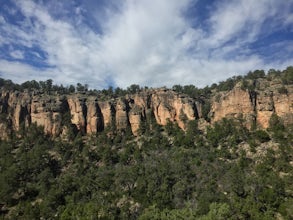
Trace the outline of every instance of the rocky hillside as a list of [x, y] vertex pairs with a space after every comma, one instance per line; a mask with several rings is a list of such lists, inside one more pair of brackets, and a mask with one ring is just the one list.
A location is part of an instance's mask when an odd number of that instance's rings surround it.
[[125, 90], [117, 88], [99, 91], [90, 90], [80, 84], [76, 87], [53, 86], [51, 79], [44, 82], [29, 81], [19, 85], [0, 79], [0, 136], [0, 219], [154, 219], [166, 220], [183, 219], [293, 219], [293, 114], [292, 109], [293, 67], [283, 71], [271, 71], [267, 74], [262, 71], [255, 71], [241, 77], [233, 77], [222, 82], [200, 89], [192, 85], [181, 86], [176, 84], [172, 88], [150, 89], [133, 85]]
[[[79, 131], [83, 134], [89, 134], [96, 133], [105, 129], [110, 128], [120, 131], [131, 129], [133, 135], [137, 136], [142, 122], [154, 117], [158, 125], [166, 125], [169, 121], [175, 123], [184, 130], [188, 121], [200, 119], [206, 124], [206, 119], [209, 123], [213, 123], [226, 117], [235, 118], [243, 121], [248, 128], [255, 126], [262, 128], [267, 128], [272, 115], [275, 114], [282, 118], [285, 124], [293, 123], [293, 84], [284, 84], [281, 79], [277, 77], [273, 78], [267, 76], [253, 80], [249, 79], [235, 81], [233, 87], [227, 91], [219, 91], [219, 89], [210, 89], [210, 94], [208, 97], [201, 95], [197, 97], [189, 97], [188, 95], [169, 89], [164, 88], [158, 89], [144, 89], [134, 94], [128, 94], [119, 97], [100, 100], [99, 97], [92, 94], [78, 92], [69, 94], [50, 94], [36, 90], [31, 91], [25, 90], [21, 92], [17, 90], [10, 90], [6, 88], [1, 88], [0, 107], [1, 116], [0, 127], [0, 131], [1, 138], [7, 138], [11, 132], [19, 130], [21, 126], [27, 127], [33, 123], [44, 127], [45, 132], [54, 136], [65, 135], [69, 126], [73, 126], [75, 130]], [[204, 115], [204, 109], [209, 114]]]

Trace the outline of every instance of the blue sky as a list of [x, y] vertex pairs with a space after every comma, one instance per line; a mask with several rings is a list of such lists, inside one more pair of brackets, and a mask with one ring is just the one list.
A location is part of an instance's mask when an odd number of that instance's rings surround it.
[[251, 70], [260, 69], [283, 69], [293, 64], [293, 0], [154, 0], [77, 0], [65, 1], [0, 0], [0, 77], [13, 80], [18, 83], [33, 79], [40, 80], [53, 79], [55, 83], [66, 85], [79, 83], [88, 84], [92, 88], [102, 89], [111, 86], [127, 87], [132, 84], [154, 87], [191, 84], [201, 87], [223, 80], [234, 75], [244, 74]]

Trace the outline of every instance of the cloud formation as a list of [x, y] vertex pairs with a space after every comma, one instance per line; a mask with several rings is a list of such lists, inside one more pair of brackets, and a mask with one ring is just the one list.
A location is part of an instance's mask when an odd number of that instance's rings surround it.
[[112, 86], [126, 87], [132, 84], [137, 84], [155, 87], [162, 86], [171, 86], [175, 84], [194, 84], [200, 87], [222, 80], [237, 74], [243, 74], [251, 70], [258, 69], [283, 68], [292, 64], [293, 58], [288, 55], [293, 54], [292, 41], [292, 32], [293, 26], [292, 11], [293, 3], [289, 1], [259, 0], [217, 1], [212, 5], [206, 5], [204, 12], [197, 11], [197, 6], [201, 0], [196, 1], [188, 0], [163, 0], [150, 2], [149, 0], [133, 0], [121, 1], [118, 5], [117, 1], [98, 1], [89, 0], [82, 3], [53, 1], [46, 3], [39, 1], [13, 1], [7, 8], [6, 12], [0, 11], [0, 46], [2, 55], [0, 57], [0, 76], [19, 82], [35, 79], [40, 80], [51, 77], [55, 83], [72, 84], [79, 82], [88, 84], [93, 88], [106, 88]]

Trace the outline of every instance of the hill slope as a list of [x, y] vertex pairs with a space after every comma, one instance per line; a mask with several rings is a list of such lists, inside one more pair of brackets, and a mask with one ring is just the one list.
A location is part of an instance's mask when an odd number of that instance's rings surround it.
[[244, 77], [236, 77], [204, 89], [198, 89], [191, 85], [187, 86], [176, 85], [171, 89], [141, 89], [135, 86], [131, 92], [106, 90], [102, 92], [86, 91], [75, 93], [54, 88], [46, 87], [36, 89], [31, 82], [29, 87], [6, 83], [2, 85], [1, 108], [0, 173], [0, 216], [4, 219], [207, 219], [293, 219], [293, 136], [292, 113], [292, 74], [289, 68], [281, 72], [272, 72], [265, 76], [262, 71], [256, 71]]

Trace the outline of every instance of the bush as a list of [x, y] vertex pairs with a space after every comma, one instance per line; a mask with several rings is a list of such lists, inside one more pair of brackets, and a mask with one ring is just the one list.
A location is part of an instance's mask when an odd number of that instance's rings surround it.
[[287, 91], [286, 87], [282, 86], [284, 87], [279, 88], [278, 91], [280, 94], [288, 94], [288, 89]]
[[258, 130], [254, 132], [254, 136], [259, 142], [264, 143], [270, 141], [270, 137], [268, 133], [266, 131], [262, 130]]
[[290, 67], [286, 67], [288, 68], [282, 72], [281, 77], [283, 84], [284, 84], [288, 85], [293, 84], [293, 66], [288, 66]]

